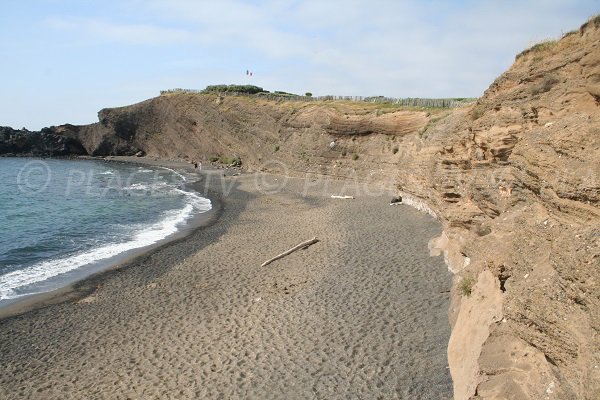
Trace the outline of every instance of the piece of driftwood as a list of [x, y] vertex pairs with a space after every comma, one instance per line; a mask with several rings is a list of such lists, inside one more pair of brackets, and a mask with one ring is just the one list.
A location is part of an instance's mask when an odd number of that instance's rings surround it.
[[331, 195], [331, 198], [340, 199], [354, 199], [354, 197], [352, 196], [343, 196], [335, 195]]
[[307, 247], [319, 241], [315, 236], [313, 239], [303, 242], [284, 252], [264, 262], [261, 266], [262, 267], [266, 266], [272, 262], [282, 258], [299, 249]]

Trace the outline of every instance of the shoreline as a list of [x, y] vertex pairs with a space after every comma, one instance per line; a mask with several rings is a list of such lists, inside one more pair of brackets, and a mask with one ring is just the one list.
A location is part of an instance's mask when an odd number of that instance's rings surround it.
[[[204, 178], [199, 171], [195, 170], [185, 163], [171, 160], [152, 160], [148, 159], [141, 162], [136, 162], [135, 157], [120, 156], [107, 159], [103, 157], [45, 157], [51, 159], [58, 159], [100, 161], [140, 166], [147, 166], [184, 169], [188, 172], [193, 172], [197, 174], [194, 181], [183, 183], [187, 187], [211, 201], [211, 209], [194, 215], [175, 233], [151, 245], [131, 249], [99, 262], [98, 266], [89, 271], [79, 271], [79, 276], [61, 286], [49, 291], [30, 294], [11, 300], [7, 304], [0, 306], [0, 321], [32, 311], [65, 301], [77, 301], [88, 295], [100, 284], [105, 274], [109, 274], [121, 268], [127, 268], [134, 264], [138, 258], [146, 257], [166, 246], [174, 244], [192, 234], [196, 231], [217, 222], [223, 208], [222, 200], [218, 193], [206, 187], [201, 187]], [[88, 265], [77, 268], [79, 270], [85, 270]], [[27, 157], [36, 159], [37, 157]]]
[[[389, 193], [368, 193], [351, 200], [330, 199], [331, 194], [352, 194], [344, 181], [325, 182], [321, 188], [302, 179], [255, 173], [213, 180], [210, 174], [197, 184], [222, 195], [220, 212], [211, 223], [130, 261], [124, 266], [85, 279], [58, 299], [26, 313], [0, 320], [0, 364], [8, 367], [0, 377], [0, 397], [57, 398], [216, 398], [323, 398], [346, 397], [353, 393], [368, 398], [452, 398], [452, 383], [447, 367], [446, 347], [450, 333], [447, 317], [451, 276], [441, 258], [429, 258], [427, 242], [442, 231], [439, 222], [407, 206], [389, 206]], [[320, 242], [261, 269], [259, 264], [302, 240], [317, 236]], [[277, 192], [267, 190], [282, 182], [287, 183]], [[41, 354], [28, 349], [44, 348]]]

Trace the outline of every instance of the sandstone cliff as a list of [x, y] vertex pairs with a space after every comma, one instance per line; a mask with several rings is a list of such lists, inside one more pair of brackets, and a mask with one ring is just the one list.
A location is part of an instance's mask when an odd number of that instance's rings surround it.
[[[444, 221], [445, 234], [431, 246], [444, 250], [449, 266], [458, 274], [451, 319], [454, 327], [449, 346], [449, 359], [455, 386], [455, 398], [512, 399], [600, 399], [600, 286], [600, 76], [600, 19], [596, 18], [559, 41], [546, 43], [520, 55], [511, 69], [497, 79], [470, 110], [457, 113], [429, 130], [426, 140], [411, 142], [422, 148], [403, 156], [399, 179], [403, 191], [426, 201]], [[464, 292], [473, 291], [470, 296], [460, 295], [458, 287]], [[467, 287], [471, 279], [476, 282], [472, 288]]]
[[261, 98], [191, 94], [168, 94], [128, 107], [100, 110], [98, 123], [86, 126], [67, 125], [50, 129], [43, 140], [5, 134], [14, 149], [0, 144], [0, 153], [14, 152], [18, 141], [39, 143], [29, 148], [43, 148], [46, 141], [68, 140], [74, 154], [107, 155], [144, 153], [156, 157], [225, 162], [239, 156], [247, 169], [310, 175], [310, 179], [344, 177], [398, 188], [406, 202], [433, 214], [444, 224], [444, 234], [431, 243], [432, 254], [442, 252], [450, 268], [457, 274], [450, 316], [453, 329], [448, 352], [456, 399], [600, 399], [600, 19], [596, 18], [557, 42], [543, 43], [519, 55], [513, 67], [497, 79], [473, 107], [451, 111], [408, 109], [366, 103], [269, 101]]

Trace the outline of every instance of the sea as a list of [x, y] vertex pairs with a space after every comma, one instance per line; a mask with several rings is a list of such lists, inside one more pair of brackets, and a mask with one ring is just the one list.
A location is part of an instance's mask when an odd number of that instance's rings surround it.
[[211, 202], [189, 188], [191, 177], [185, 173], [173, 169], [105, 161], [20, 158], [0, 158], [0, 307], [12, 303], [26, 296], [50, 291], [74, 282], [111, 264], [124, 255], [159, 244], [174, 237], [189, 225], [194, 217], [211, 209]]

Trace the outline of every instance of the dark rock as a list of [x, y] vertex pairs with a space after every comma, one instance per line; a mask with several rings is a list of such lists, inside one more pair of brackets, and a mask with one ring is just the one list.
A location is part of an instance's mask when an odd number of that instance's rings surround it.
[[49, 128], [45, 128], [38, 132], [33, 132], [25, 130], [15, 130], [9, 127], [0, 127], [0, 155], [22, 155], [53, 156], [86, 155], [87, 152], [77, 137], [70, 135], [63, 135], [57, 132], [54, 127]]
[[401, 204], [402, 202], [402, 198], [401, 196], [397, 196], [397, 197], [392, 198], [390, 202], [390, 204]]

